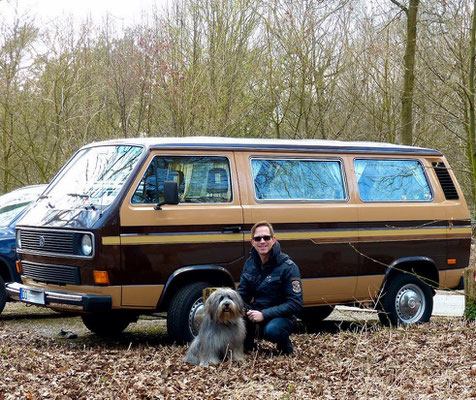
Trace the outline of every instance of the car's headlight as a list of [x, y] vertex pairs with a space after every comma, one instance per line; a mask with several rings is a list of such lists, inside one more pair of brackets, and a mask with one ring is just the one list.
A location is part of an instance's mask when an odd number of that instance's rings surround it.
[[83, 234], [81, 240], [81, 250], [82, 254], [86, 256], [90, 256], [92, 253], [93, 248], [91, 236], [87, 234]]
[[16, 233], [16, 247], [17, 249], [21, 249], [21, 235], [20, 230], [17, 230]]

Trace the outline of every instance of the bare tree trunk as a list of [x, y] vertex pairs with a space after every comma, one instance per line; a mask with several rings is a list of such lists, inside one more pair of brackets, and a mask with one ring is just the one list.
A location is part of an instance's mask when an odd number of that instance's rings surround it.
[[410, 0], [408, 8], [396, 0], [390, 0], [395, 4], [399, 6], [406, 14], [407, 18], [407, 24], [406, 43], [404, 59], [404, 75], [403, 90], [401, 98], [402, 105], [401, 118], [401, 140], [402, 144], [411, 145], [413, 141], [413, 99], [414, 93], [415, 61], [417, 30], [417, 19], [419, 0]]
[[476, 320], [476, 266], [465, 268], [464, 273], [464, 280], [465, 302], [465, 309], [464, 316], [469, 320]]
[[474, 81], [476, 37], [476, 0], [474, 0], [474, 4], [472, 20], [471, 32], [470, 55], [470, 59], [468, 83], [468, 100], [469, 104], [468, 115], [469, 124], [468, 129], [469, 155], [471, 164], [472, 177], [473, 177], [471, 184], [472, 195], [473, 199], [476, 198], [476, 151], [475, 128], [475, 113], [474, 104], [475, 100], [474, 89]]

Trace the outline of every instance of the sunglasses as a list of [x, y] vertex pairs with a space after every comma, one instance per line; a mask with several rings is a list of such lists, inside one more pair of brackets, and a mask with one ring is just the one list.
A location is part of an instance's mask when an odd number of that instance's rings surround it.
[[266, 235], [262, 236], [255, 236], [251, 239], [256, 242], [260, 242], [262, 240], [266, 241], [266, 242], [270, 240], [271, 240], [272, 237], [269, 235]]

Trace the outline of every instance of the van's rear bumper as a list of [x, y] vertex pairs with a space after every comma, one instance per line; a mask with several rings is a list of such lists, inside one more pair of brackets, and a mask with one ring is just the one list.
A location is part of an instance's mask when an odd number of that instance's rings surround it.
[[[12, 299], [26, 303], [53, 308], [64, 309], [75, 311], [94, 312], [104, 312], [111, 311], [112, 307], [112, 296], [108, 295], [103, 295], [79, 293], [63, 292], [55, 290], [44, 289], [15, 282], [6, 284], [6, 292]], [[20, 292], [34, 294], [30, 300], [21, 299]]]

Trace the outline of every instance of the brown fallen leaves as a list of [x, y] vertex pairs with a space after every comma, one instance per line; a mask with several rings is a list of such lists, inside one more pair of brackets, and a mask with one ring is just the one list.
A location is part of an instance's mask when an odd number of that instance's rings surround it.
[[20, 332], [10, 329], [7, 321], [0, 321], [0, 400], [24, 398], [29, 399], [279, 399], [476, 399], [476, 325], [466, 323], [457, 318], [445, 319], [441, 318], [424, 325], [408, 328], [386, 329], [378, 325], [370, 328], [354, 326], [344, 327], [336, 331], [326, 330], [313, 334], [299, 332], [292, 337], [296, 353], [290, 357], [282, 357], [275, 354], [271, 345], [264, 342], [240, 364], [228, 361], [218, 366], [203, 369], [182, 363], [185, 347], [166, 344], [166, 338], [151, 345], [143, 341], [130, 342], [102, 341], [99, 345], [71, 340], [47, 338], [33, 332]]

